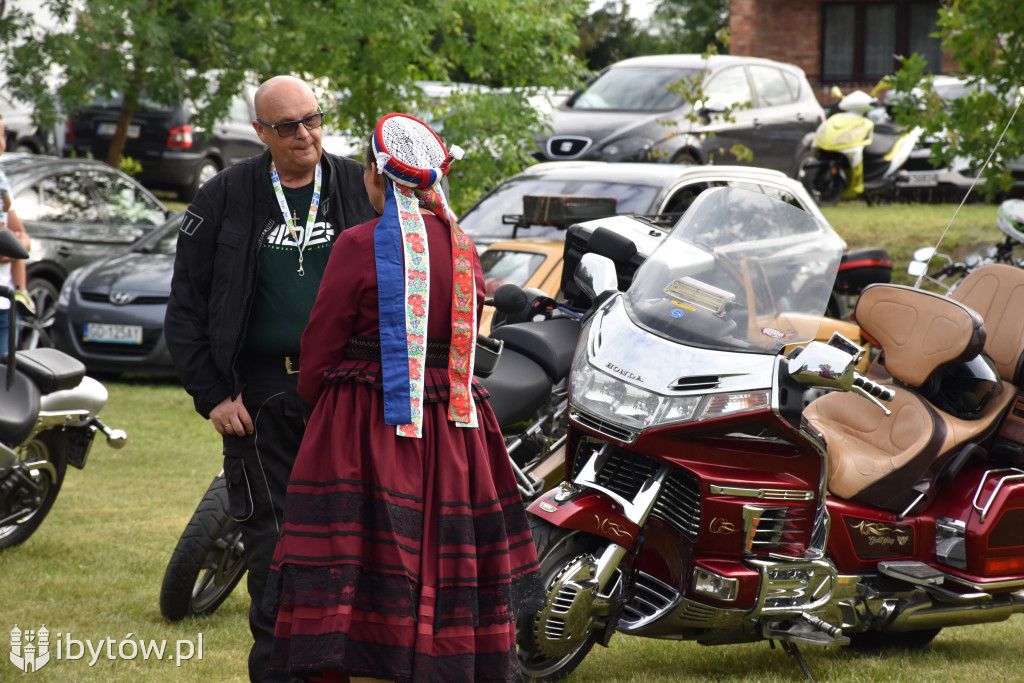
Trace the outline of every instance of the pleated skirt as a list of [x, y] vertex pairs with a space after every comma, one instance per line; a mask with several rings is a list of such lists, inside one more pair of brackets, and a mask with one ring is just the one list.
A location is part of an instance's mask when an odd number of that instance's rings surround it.
[[[424, 410], [423, 439], [400, 438], [384, 421], [382, 396], [372, 371], [329, 384], [312, 415], [288, 487], [283, 525], [268, 579], [267, 599], [279, 608], [272, 667], [339, 681], [348, 675], [414, 682], [507, 681], [517, 678], [515, 623], [517, 610], [539, 608], [543, 600], [537, 557], [523, 504], [494, 414], [485, 400], [477, 403], [480, 428], [460, 428], [447, 419], [447, 402], [434, 390]], [[427, 387], [441, 387], [447, 372], [428, 367]]]

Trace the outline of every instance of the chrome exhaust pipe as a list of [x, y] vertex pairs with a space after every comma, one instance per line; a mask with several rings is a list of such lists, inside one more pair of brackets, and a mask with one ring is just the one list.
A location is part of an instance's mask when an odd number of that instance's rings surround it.
[[969, 605], [953, 605], [946, 603], [936, 603], [930, 600], [911, 606], [896, 614], [893, 620], [881, 630], [889, 632], [901, 632], [998, 622], [1005, 620], [1016, 613], [1024, 613], [1024, 593], [1019, 593], [994, 595], [990, 601]]

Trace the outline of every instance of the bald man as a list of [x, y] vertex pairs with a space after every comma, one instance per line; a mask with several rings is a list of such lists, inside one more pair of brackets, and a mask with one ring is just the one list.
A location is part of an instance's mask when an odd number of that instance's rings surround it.
[[293, 680], [288, 676], [267, 669], [276, 615], [262, 604], [268, 567], [277, 540], [286, 487], [310, 407], [297, 394], [300, 343], [332, 246], [339, 232], [377, 216], [364, 190], [362, 163], [321, 152], [321, 111], [309, 85], [292, 76], [276, 76], [263, 83], [254, 95], [255, 130], [268, 149], [264, 153], [231, 166], [203, 185], [185, 214], [179, 236], [165, 329], [167, 343], [183, 386], [192, 397], [197, 410], [222, 437], [225, 475], [232, 516], [240, 522], [248, 571], [250, 626], [255, 641], [248, 658], [251, 681]]

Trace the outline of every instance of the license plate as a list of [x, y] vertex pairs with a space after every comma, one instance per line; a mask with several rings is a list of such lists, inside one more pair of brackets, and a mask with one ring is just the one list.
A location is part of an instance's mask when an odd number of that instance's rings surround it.
[[141, 345], [143, 331], [141, 326], [98, 323], [85, 323], [83, 339], [87, 342], [97, 342]]
[[[103, 122], [98, 124], [97, 130], [97, 134], [103, 136], [113, 136], [116, 131], [117, 123]], [[128, 138], [137, 139], [140, 135], [142, 126], [133, 124], [128, 126], [127, 136]]]
[[930, 173], [923, 173], [919, 174], [910, 174], [899, 183], [904, 187], [933, 187], [938, 185], [938, 175]]

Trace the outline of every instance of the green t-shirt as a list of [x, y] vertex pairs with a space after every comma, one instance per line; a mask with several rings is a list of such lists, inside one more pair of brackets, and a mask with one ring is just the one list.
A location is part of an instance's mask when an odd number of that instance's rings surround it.
[[329, 186], [329, 165], [323, 164], [321, 206], [311, 231], [306, 228], [314, 187], [313, 183], [297, 188], [282, 188], [296, 227], [296, 235], [303, 245], [302, 256], [304, 275], [298, 275], [299, 249], [282, 216], [278, 217], [278, 223], [268, 233], [260, 249], [257, 289], [247, 331], [245, 348], [248, 353], [272, 355], [299, 355], [301, 336], [308, 322], [337, 232], [321, 209]]

